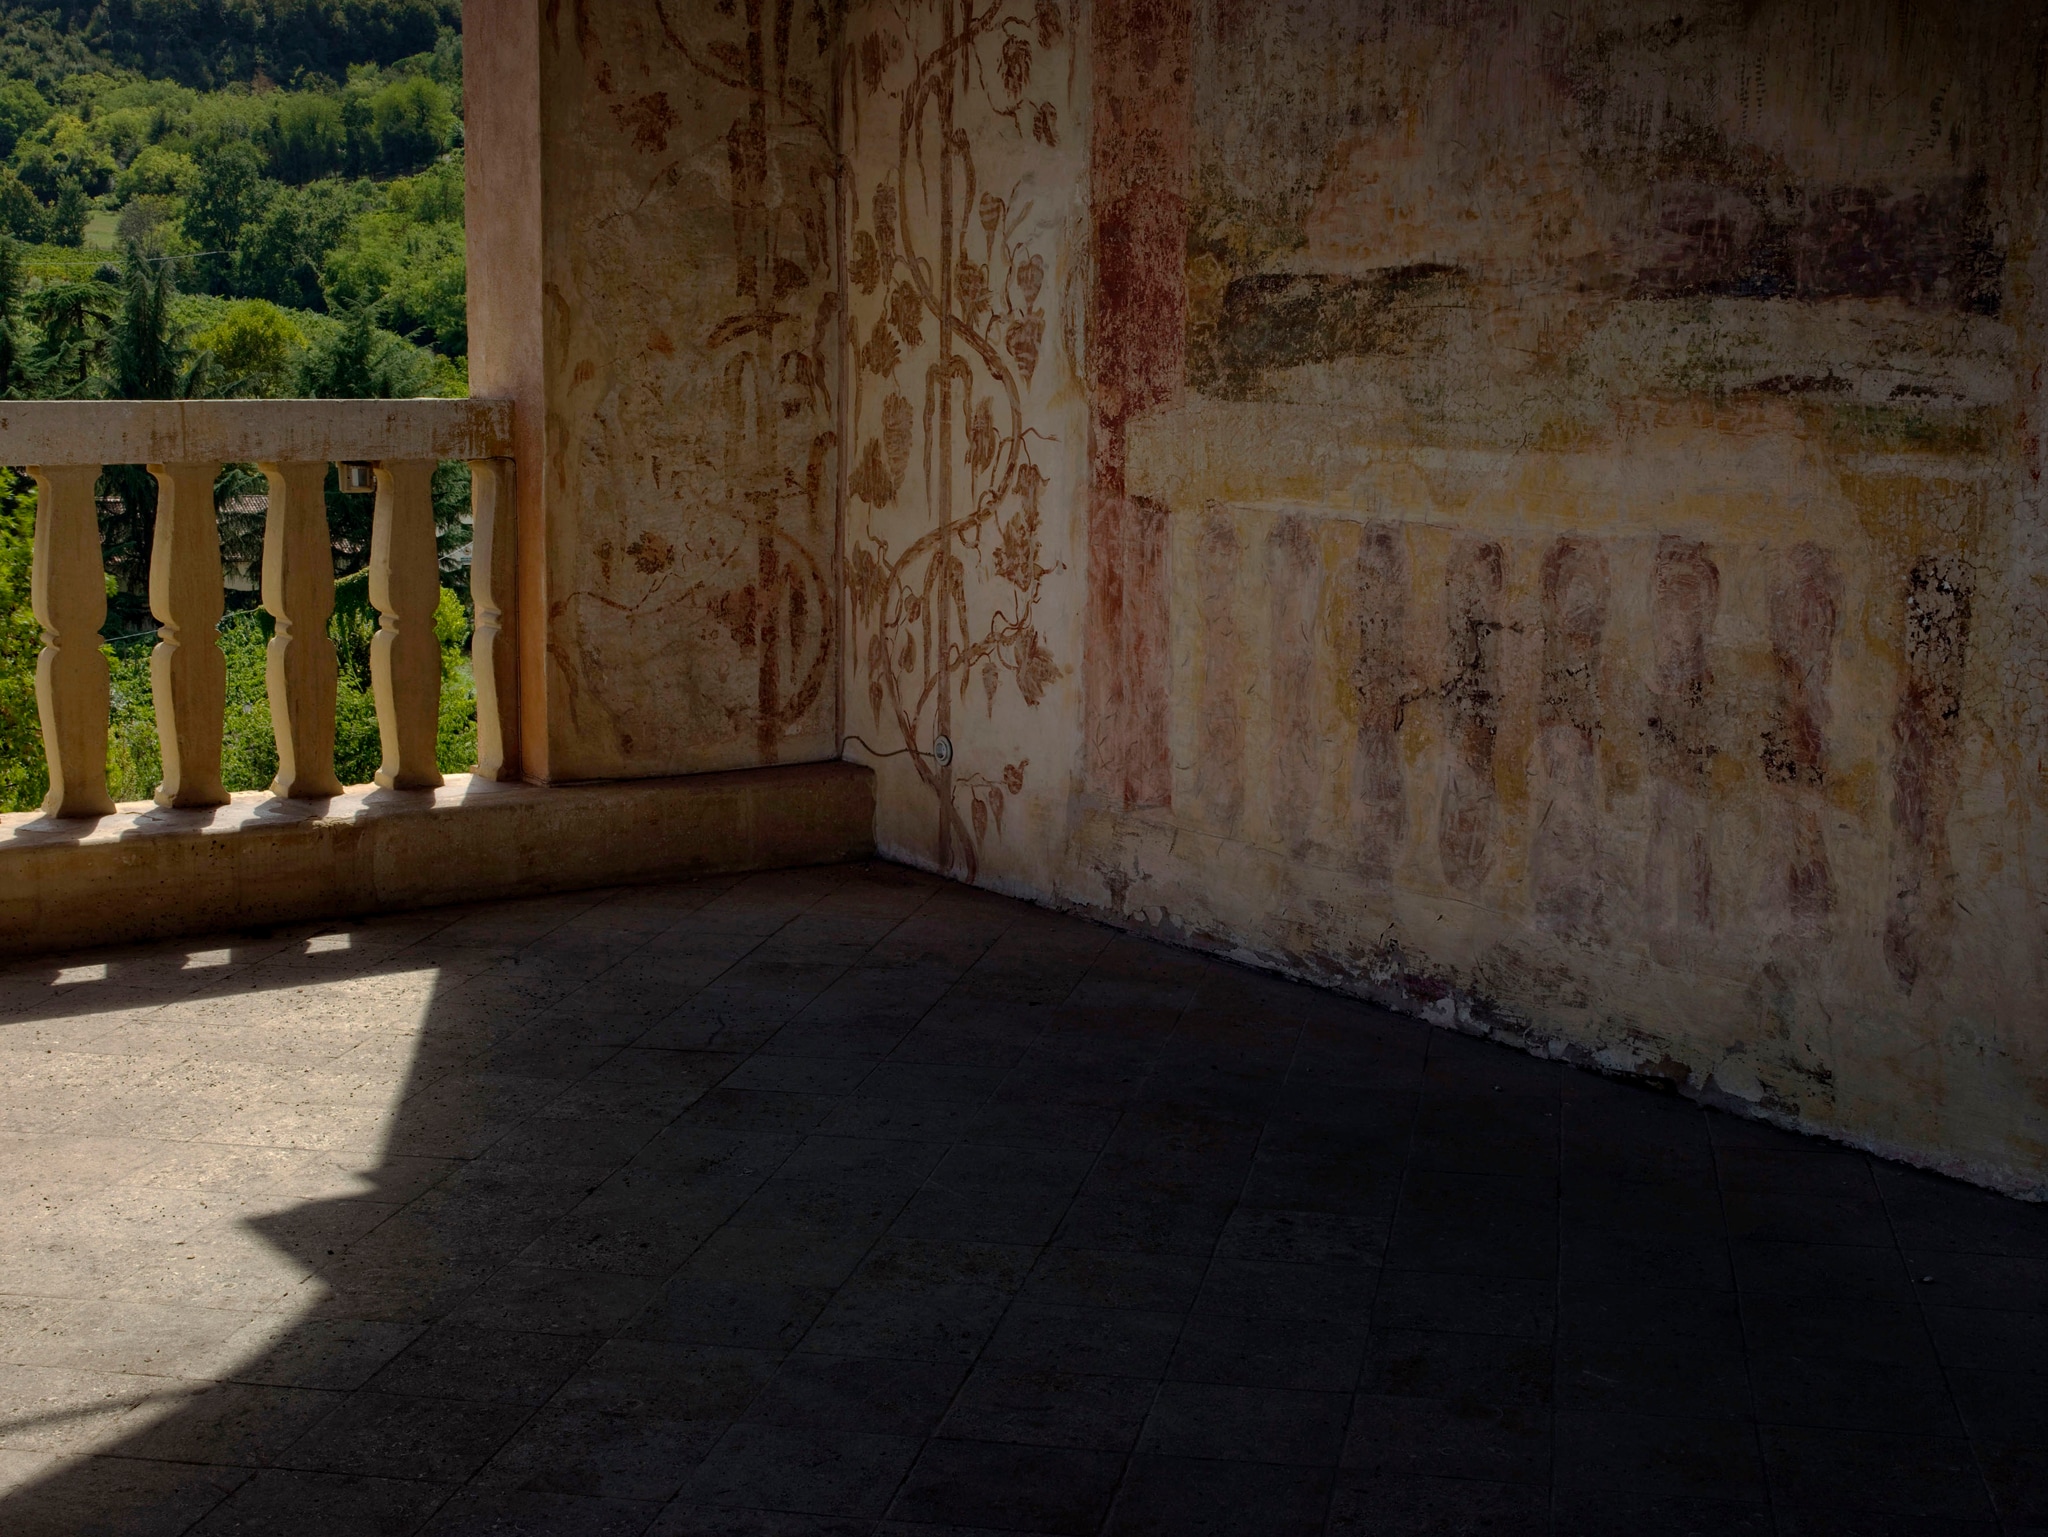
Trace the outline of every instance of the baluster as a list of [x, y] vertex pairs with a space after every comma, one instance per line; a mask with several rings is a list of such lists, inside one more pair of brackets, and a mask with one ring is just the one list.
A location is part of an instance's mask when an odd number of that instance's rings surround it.
[[38, 492], [31, 575], [31, 607], [43, 634], [35, 681], [50, 786], [41, 810], [51, 817], [103, 816], [114, 809], [107, 787], [109, 673], [99, 635], [106, 616], [105, 580], [95, 492], [101, 466], [30, 467]]
[[434, 460], [381, 462], [377, 467], [368, 593], [381, 618], [371, 646], [371, 672], [383, 754], [374, 782], [385, 789], [421, 789], [439, 787], [444, 781], [436, 763], [441, 660], [433, 619], [439, 598], [439, 574], [431, 491]]
[[263, 604], [276, 623], [266, 654], [266, 680], [278, 755], [278, 773], [270, 789], [281, 797], [320, 798], [341, 794], [343, 788], [334, 770], [337, 664], [328, 624], [334, 608], [333, 564], [324, 493], [327, 463], [263, 463], [269, 489], [262, 576]]
[[201, 808], [225, 804], [229, 798], [221, 782], [221, 750], [226, 694], [225, 661], [217, 639], [224, 603], [214, 485], [221, 468], [217, 461], [149, 465], [160, 486], [149, 577], [150, 610], [160, 623], [160, 640], [150, 659], [163, 771], [154, 799], [164, 807]]
[[518, 703], [516, 612], [516, 504], [513, 460], [507, 459], [471, 460], [473, 544], [471, 583], [475, 614], [471, 654], [476, 696], [478, 756], [476, 775], [499, 782], [518, 778]]

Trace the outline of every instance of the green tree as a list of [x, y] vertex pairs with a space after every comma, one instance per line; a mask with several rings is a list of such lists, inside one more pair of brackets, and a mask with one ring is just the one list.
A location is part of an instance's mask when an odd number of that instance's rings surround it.
[[0, 469], [0, 812], [34, 810], [48, 787], [35, 696], [35, 675], [41, 631], [32, 614], [30, 592], [35, 498], [31, 484], [11, 470]]
[[0, 167], [0, 227], [16, 239], [33, 243], [41, 242], [46, 232], [47, 214], [33, 192], [10, 168]]
[[143, 196], [178, 197], [187, 194], [198, 181], [198, 166], [189, 154], [161, 143], [155, 143], [142, 148], [115, 178], [115, 193], [124, 202]]
[[246, 227], [267, 206], [276, 184], [264, 178], [262, 158], [254, 146], [242, 138], [227, 138], [198, 147], [194, 155], [197, 175], [186, 201], [183, 229], [199, 253], [200, 270], [209, 291], [220, 291], [234, 268], [234, 258]]
[[51, 244], [76, 248], [82, 245], [86, 225], [91, 216], [92, 206], [77, 180], [69, 178], [63, 182], [56, 203], [49, 216], [46, 237]]
[[107, 327], [119, 294], [114, 287], [96, 279], [47, 282], [29, 292], [22, 307], [38, 328], [31, 365], [43, 394], [52, 398], [69, 398], [87, 393], [87, 386], [104, 359], [108, 338]]
[[22, 308], [25, 280], [18, 246], [11, 236], [0, 232], [0, 399], [16, 400], [33, 398], [38, 394], [41, 381], [36, 371], [34, 351], [24, 335]]
[[[149, 257], [132, 243], [124, 250], [120, 308], [109, 332], [105, 372], [99, 380], [100, 394], [117, 399], [194, 399], [214, 392], [219, 370], [211, 354], [193, 345], [188, 328], [175, 319], [173, 305], [177, 292], [172, 259]], [[134, 601], [144, 595], [158, 493], [154, 477], [141, 465], [109, 465], [98, 484], [104, 562], [123, 595]]]
[[431, 78], [417, 75], [386, 84], [370, 101], [381, 168], [391, 173], [423, 168], [441, 154], [455, 139], [456, 119], [445, 90]]
[[224, 375], [244, 381], [247, 393], [273, 398], [288, 394], [295, 376], [297, 361], [307, 346], [307, 336], [291, 315], [266, 299], [249, 299], [236, 302], [222, 318], [194, 338], [195, 344], [213, 355]]
[[322, 283], [323, 263], [374, 195], [370, 186], [329, 179], [303, 187], [277, 187], [260, 215], [245, 227], [236, 255], [229, 287], [237, 295], [266, 299], [291, 307], [318, 310], [329, 307]]
[[11, 156], [21, 139], [43, 125], [51, 115], [53, 109], [33, 84], [26, 80], [13, 79], [0, 86], [0, 158]]
[[348, 139], [344, 128], [341, 102], [331, 94], [299, 91], [280, 103], [266, 139], [274, 174], [287, 183], [302, 184], [346, 170], [348, 162]]

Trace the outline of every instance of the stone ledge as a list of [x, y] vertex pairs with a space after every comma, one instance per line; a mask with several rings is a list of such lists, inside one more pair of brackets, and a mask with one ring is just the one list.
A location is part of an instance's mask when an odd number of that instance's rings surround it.
[[0, 816], [0, 955], [20, 955], [471, 901], [845, 860], [873, 852], [874, 776], [862, 765], [827, 762], [683, 777], [543, 787], [454, 776], [439, 791], [352, 790], [329, 801], [285, 801], [252, 791], [213, 811], [171, 811], [136, 803], [104, 818], [58, 821], [31, 814]]

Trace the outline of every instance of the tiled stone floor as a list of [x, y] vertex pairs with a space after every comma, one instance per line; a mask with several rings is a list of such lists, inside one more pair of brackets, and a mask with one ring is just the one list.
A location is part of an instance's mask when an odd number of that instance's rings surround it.
[[0, 1242], [0, 1533], [603, 1533], [607, 1534], [1136, 1533], [2037, 1534], [2048, 1528], [2048, 1212], [904, 870], [872, 865], [607, 893], [17, 968], [0, 975], [6, 1223]]

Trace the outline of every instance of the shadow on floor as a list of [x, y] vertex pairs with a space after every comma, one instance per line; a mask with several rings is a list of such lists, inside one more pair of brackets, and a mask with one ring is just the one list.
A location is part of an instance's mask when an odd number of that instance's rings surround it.
[[2048, 1526], [2048, 1212], [1413, 1023], [1344, 999], [879, 864], [512, 904], [224, 945], [210, 969], [187, 946], [0, 975], [0, 1066], [14, 1063], [10, 1199], [34, 1216], [0, 1246], [1, 1533], [82, 1533], [1268, 1533], [2030, 1532]]

